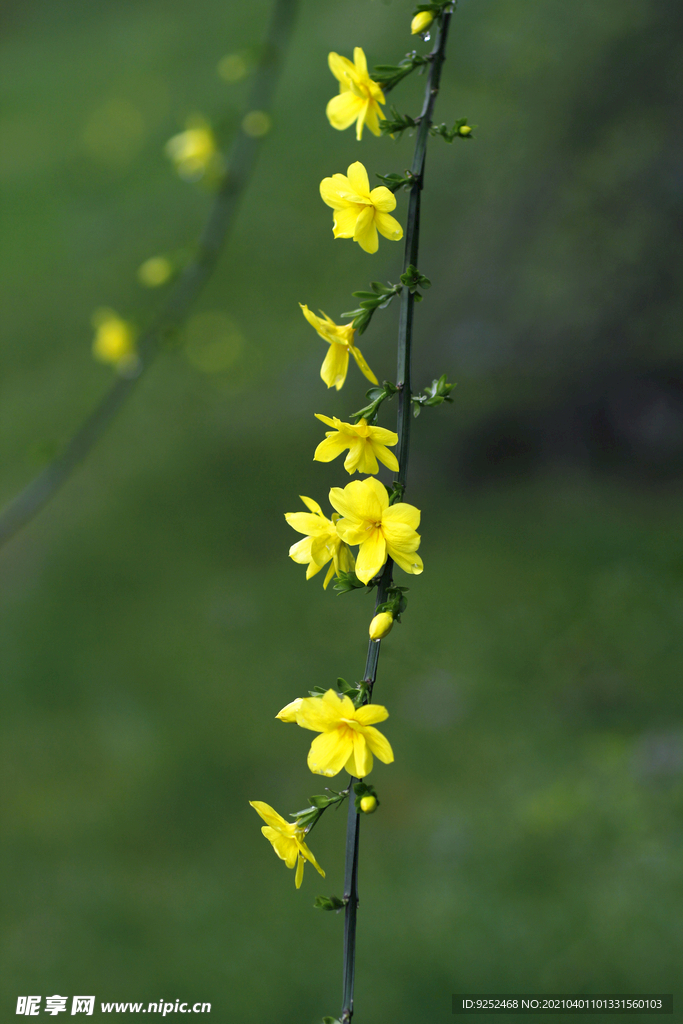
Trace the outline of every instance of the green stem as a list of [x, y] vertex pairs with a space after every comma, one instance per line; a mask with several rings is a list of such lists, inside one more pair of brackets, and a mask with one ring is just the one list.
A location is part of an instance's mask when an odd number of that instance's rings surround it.
[[[418, 266], [421, 191], [423, 187], [426, 151], [433, 111], [438, 92], [452, 10], [443, 15], [433, 51], [411, 171], [415, 178], [410, 194], [405, 243], [403, 272], [411, 265]], [[345, 877], [345, 895], [348, 899], [345, 912], [342, 1024], [350, 1023], [353, 1013], [353, 995], [355, 968], [356, 929], [358, 896], [359, 819], [354, 800], [350, 796], [347, 829]], [[399, 470], [394, 482], [401, 496], [406, 484], [411, 422], [411, 357], [414, 296], [405, 286], [402, 291], [399, 321], [397, 379], [399, 398], [397, 430], [399, 436], [398, 453]], [[381, 641], [369, 641], [364, 680], [368, 683], [367, 702], [371, 700], [372, 692], [376, 678]], [[387, 592], [392, 583], [393, 561], [389, 558], [384, 568], [377, 592], [376, 607], [387, 599]]]
[[[214, 270], [235, 217], [239, 202], [252, 172], [260, 142], [240, 131], [234, 142], [225, 171], [192, 260], [185, 268], [153, 322], [142, 335], [138, 344], [139, 368], [134, 376], [118, 378], [97, 406], [72, 437], [61, 454], [35, 477], [0, 513], [0, 546], [10, 539], [40, 511], [70, 477], [79, 464], [89, 453], [132, 392], [140, 377], [149, 367], [169, 336], [179, 328]], [[249, 110], [266, 110], [270, 108], [295, 20], [297, 0], [275, 0], [260, 66], [256, 72], [249, 100]]]

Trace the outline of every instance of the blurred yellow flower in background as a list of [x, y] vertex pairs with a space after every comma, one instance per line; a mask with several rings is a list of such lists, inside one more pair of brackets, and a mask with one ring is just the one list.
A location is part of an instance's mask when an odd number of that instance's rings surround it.
[[132, 325], [117, 315], [112, 309], [102, 308], [95, 311], [92, 318], [92, 323], [95, 330], [95, 334], [92, 345], [92, 351], [94, 356], [98, 361], [115, 366], [120, 369], [133, 365], [136, 361], [135, 344], [135, 331]]
[[347, 177], [339, 173], [323, 179], [320, 185], [320, 191], [323, 201], [334, 210], [333, 233], [335, 238], [352, 238], [369, 254], [378, 250], [378, 232], [390, 240], [399, 241], [403, 236], [402, 226], [388, 213], [396, 208], [396, 197], [386, 186], [379, 186], [371, 190], [366, 169], [362, 163], [356, 161], [347, 168]]
[[306, 305], [300, 304], [304, 316], [321, 338], [330, 344], [330, 348], [322, 365], [320, 375], [329, 388], [334, 387], [339, 391], [345, 382], [348, 369], [349, 353], [351, 353], [364, 376], [374, 384], [378, 383], [377, 378], [369, 367], [360, 351], [353, 343], [355, 330], [351, 324], [337, 325], [323, 312], [321, 318], [312, 313]]
[[330, 462], [348, 448], [349, 453], [344, 462], [344, 467], [350, 475], [357, 471], [363, 473], [374, 474], [378, 472], [378, 459], [392, 471], [398, 472], [399, 464], [394, 454], [385, 445], [396, 445], [398, 441], [398, 434], [385, 428], [369, 426], [364, 418], [355, 425], [343, 422], [335, 417], [331, 418], [320, 414], [315, 414], [316, 418], [335, 429], [326, 433], [326, 439], [317, 446], [314, 455], [314, 461]]
[[321, 876], [325, 878], [325, 873], [304, 841], [305, 830], [299, 827], [296, 822], [292, 823], [288, 822], [263, 801], [248, 801], [266, 823], [261, 829], [262, 833], [272, 845], [278, 857], [284, 860], [288, 868], [296, 867], [295, 884], [297, 889], [301, 886], [305, 862], [307, 860], [312, 863]]
[[356, 121], [356, 138], [361, 141], [364, 124], [376, 136], [380, 135], [379, 121], [384, 115], [380, 105], [386, 102], [380, 86], [369, 77], [364, 51], [359, 47], [354, 48], [354, 63], [334, 52], [330, 53], [328, 59], [330, 69], [340, 83], [340, 94], [332, 98], [327, 105], [326, 113], [332, 127], [343, 131]]
[[165, 153], [173, 163], [180, 177], [191, 181], [200, 179], [209, 171], [215, 169], [219, 162], [219, 158], [216, 140], [208, 123], [200, 117], [195, 117], [188, 120], [186, 130], [171, 137], [165, 145]]

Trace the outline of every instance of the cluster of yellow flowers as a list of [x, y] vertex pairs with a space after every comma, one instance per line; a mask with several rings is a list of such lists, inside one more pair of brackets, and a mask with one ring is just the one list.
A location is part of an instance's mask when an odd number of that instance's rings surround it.
[[[398, 434], [361, 418], [354, 424], [318, 413], [316, 418], [331, 428], [315, 449], [314, 461], [330, 462], [345, 452], [344, 469], [351, 475], [357, 472], [369, 475], [328, 491], [333, 512], [328, 518], [315, 500], [300, 496], [308, 511], [285, 513], [286, 520], [303, 538], [292, 545], [288, 553], [295, 562], [306, 566], [306, 580], [328, 567], [323, 584], [325, 590], [333, 576], [355, 571], [357, 579], [366, 585], [376, 578], [389, 558], [409, 574], [421, 574], [424, 565], [418, 553], [420, 510], [404, 502], [391, 503], [388, 489], [375, 476], [380, 462], [393, 472], [399, 472], [399, 462], [390, 448], [398, 444]], [[368, 703], [357, 707], [347, 694], [330, 690], [293, 701], [280, 711], [276, 718], [319, 733], [311, 745], [307, 762], [311, 772], [331, 778], [345, 768], [353, 778], [363, 779], [371, 772], [374, 755], [386, 764], [395, 760], [391, 746], [375, 725], [389, 717], [385, 707]], [[378, 250], [378, 233], [395, 242], [403, 237], [401, 225], [389, 214], [397, 206], [393, 193], [384, 186], [371, 189], [365, 166], [357, 161], [348, 166], [347, 175], [335, 174], [322, 180], [320, 190], [323, 201], [334, 210], [333, 237], [353, 239], [369, 254]], [[356, 46], [353, 61], [331, 52], [328, 65], [340, 84], [340, 93], [327, 104], [327, 115], [332, 127], [342, 130], [356, 123], [356, 137], [360, 141], [365, 124], [377, 136], [384, 98], [381, 87], [369, 77], [364, 51]], [[302, 303], [303, 316], [329, 346], [320, 374], [327, 387], [340, 390], [346, 381], [350, 354], [365, 377], [376, 386], [378, 380], [354, 342], [355, 330], [352, 324], [339, 325], [323, 312], [319, 317]], [[306, 859], [325, 875], [303, 840], [310, 825], [288, 822], [264, 802], [252, 800], [251, 805], [267, 824], [261, 830], [288, 867], [296, 869], [295, 884], [300, 887]], [[392, 612], [380, 611], [370, 622], [370, 640], [377, 641], [387, 634], [393, 625]], [[370, 814], [378, 804], [375, 795], [365, 794], [360, 801], [361, 810]]]

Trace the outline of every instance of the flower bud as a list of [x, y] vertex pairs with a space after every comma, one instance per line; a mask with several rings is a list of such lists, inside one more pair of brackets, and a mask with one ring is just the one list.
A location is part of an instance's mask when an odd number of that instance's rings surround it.
[[422, 11], [415, 15], [411, 23], [411, 34], [419, 34], [427, 30], [434, 20], [434, 16], [432, 12], [428, 11]]
[[390, 612], [381, 612], [372, 619], [369, 629], [369, 635], [371, 640], [379, 640], [386, 636], [392, 629], [394, 620]]
[[297, 714], [300, 708], [302, 702], [302, 698], [297, 698], [284, 707], [275, 717], [285, 722], [292, 723], [296, 722], [297, 718]]
[[362, 812], [368, 814], [372, 813], [376, 810], [377, 804], [377, 800], [375, 796], [371, 795], [366, 795], [360, 799], [360, 807]]
[[458, 130], [459, 134], [462, 136], [466, 136], [470, 134], [472, 130], [471, 126], [466, 125], [462, 125]]

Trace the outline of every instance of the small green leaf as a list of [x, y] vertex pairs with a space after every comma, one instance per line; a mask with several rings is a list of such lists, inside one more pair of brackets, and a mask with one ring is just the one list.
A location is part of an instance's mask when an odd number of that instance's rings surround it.
[[329, 911], [342, 909], [346, 905], [346, 901], [333, 895], [329, 897], [325, 896], [316, 896], [314, 906], [317, 909]]

